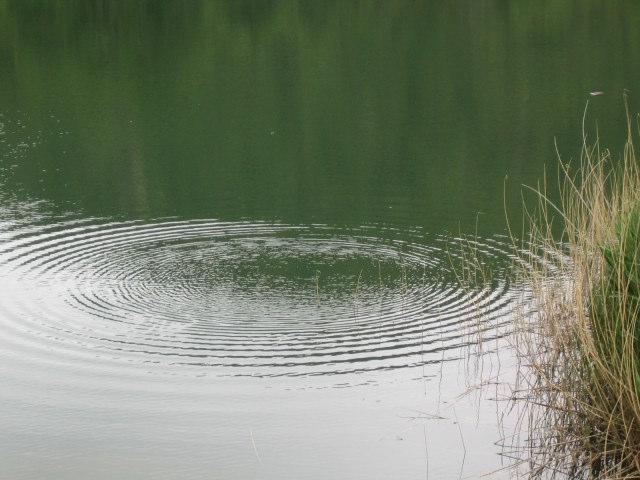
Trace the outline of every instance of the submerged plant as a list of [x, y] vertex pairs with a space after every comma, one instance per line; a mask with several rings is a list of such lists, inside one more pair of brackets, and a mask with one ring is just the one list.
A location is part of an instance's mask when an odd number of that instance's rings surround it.
[[[587, 479], [640, 478], [640, 177], [633, 144], [633, 131], [629, 120], [627, 140], [621, 164], [614, 166], [609, 151], [601, 150], [598, 140], [590, 146], [585, 134], [579, 167], [574, 172], [567, 164], [561, 167], [561, 203], [555, 204], [548, 199], [544, 188], [537, 189], [539, 205], [536, 211], [527, 215], [530, 233], [527, 245], [518, 248], [518, 256], [526, 285], [530, 288], [516, 338], [516, 346], [525, 365], [515, 397], [527, 404], [527, 420], [526, 458], [531, 476], [547, 478], [559, 475]], [[554, 221], [559, 215], [563, 230], [560, 242], [555, 232]]]

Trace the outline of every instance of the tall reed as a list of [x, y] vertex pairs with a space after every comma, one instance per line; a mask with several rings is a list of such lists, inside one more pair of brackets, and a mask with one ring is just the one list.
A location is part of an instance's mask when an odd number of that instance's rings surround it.
[[[519, 248], [517, 256], [526, 285], [530, 287], [515, 343], [523, 363], [515, 398], [525, 401], [528, 408], [524, 418], [527, 422], [526, 457], [533, 477], [549, 478], [559, 475], [587, 479], [640, 478], [640, 175], [633, 142], [637, 125], [630, 117], [625, 97], [627, 112], [627, 138], [621, 157], [613, 158], [608, 150], [602, 149], [597, 138], [590, 144], [583, 127], [583, 143], [578, 166], [560, 163], [560, 202], [550, 202], [544, 184], [536, 189], [538, 204], [536, 209], [527, 212], [528, 244]], [[559, 221], [562, 233], [559, 241], [555, 223]]]

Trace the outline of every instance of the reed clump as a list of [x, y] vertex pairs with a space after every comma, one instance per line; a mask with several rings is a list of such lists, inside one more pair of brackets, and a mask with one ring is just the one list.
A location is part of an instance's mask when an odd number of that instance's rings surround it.
[[545, 184], [536, 189], [538, 206], [526, 214], [528, 231], [527, 245], [518, 246], [517, 257], [527, 290], [515, 344], [523, 364], [514, 397], [527, 405], [524, 417], [526, 436], [524, 450], [530, 476], [541, 478], [562, 477], [592, 479], [640, 479], [640, 177], [634, 144], [638, 121], [630, 117], [627, 109], [627, 139], [620, 159], [601, 147], [597, 138], [591, 144], [583, 130], [583, 144], [579, 162], [575, 167], [560, 162], [560, 202], [554, 203], [548, 199]]

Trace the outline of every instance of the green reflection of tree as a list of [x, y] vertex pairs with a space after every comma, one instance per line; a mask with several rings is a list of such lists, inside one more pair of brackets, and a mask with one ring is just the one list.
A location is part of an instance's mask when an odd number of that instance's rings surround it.
[[[622, 118], [617, 94], [638, 76], [639, 8], [617, 2], [547, 2], [543, 5], [507, 2], [346, 2], [40, 1], [0, 1], [0, 67], [3, 73], [0, 97], [8, 116], [27, 111], [29, 129], [43, 132], [45, 139], [14, 174], [33, 193], [62, 201], [77, 200], [88, 212], [160, 215], [176, 212], [188, 216], [281, 218], [298, 221], [387, 221], [426, 224], [435, 229], [455, 227], [456, 222], [471, 223], [476, 211], [488, 212], [482, 223], [495, 230], [502, 221], [502, 177], [508, 173], [517, 184], [539, 177], [544, 162], [553, 163], [553, 136], [571, 152], [577, 143], [580, 114], [588, 91], [598, 88], [613, 94], [593, 107], [598, 118]], [[39, 171], [61, 171], [43, 179]]]

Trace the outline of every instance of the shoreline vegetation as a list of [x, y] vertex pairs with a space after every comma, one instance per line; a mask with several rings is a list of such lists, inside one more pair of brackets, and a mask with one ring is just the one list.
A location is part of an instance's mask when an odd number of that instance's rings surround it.
[[538, 200], [536, 207], [525, 213], [525, 225], [530, 230], [525, 244], [517, 246], [518, 276], [527, 289], [519, 312], [514, 344], [521, 363], [512, 401], [526, 406], [520, 420], [526, 434], [518, 447], [520, 461], [526, 464], [530, 478], [630, 479], [640, 477], [640, 178], [634, 143], [640, 131], [640, 116], [630, 116], [626, 94], [624, 100], [627, 117], [627, 137], [623, 152], [617, 156], [602, 146], [597, 138], [590, 140], [583, 126], [583, 142], [579, 160], [573, 164], [559, 162], [560, 201], [554, 204], [547, 195], [545, 183], [534, 190]]

